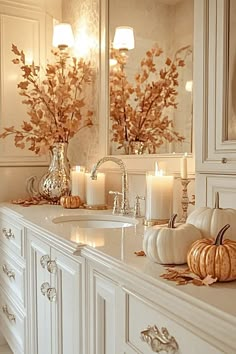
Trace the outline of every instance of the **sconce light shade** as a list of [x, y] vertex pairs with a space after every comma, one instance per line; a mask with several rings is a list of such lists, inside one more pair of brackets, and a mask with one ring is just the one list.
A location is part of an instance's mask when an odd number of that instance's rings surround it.
[[185, 85], [185, 90], [188, 92], [192, 92], [193, 86], [193, 81], [191, 80], [189, 81], [187, 81]]
[[134, 48], [134, 32], [132, 27], [122, 26], [116, 28], [115, 33], [113, 44], [113, 48], [121, 50], [130, 50]]
[[58, 47], [60, 49], [64, 49], [68, 47], [72, 47], [74, 43], [74, 38], [72, 30], [71, 25], [67, 23], [60, 23], [55, 25], [54, 24], [53, 33], [53, 45], [54, 47]]

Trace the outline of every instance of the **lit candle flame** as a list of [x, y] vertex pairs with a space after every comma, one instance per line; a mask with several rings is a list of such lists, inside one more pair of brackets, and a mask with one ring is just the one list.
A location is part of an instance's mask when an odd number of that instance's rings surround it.
[[155, 176], [163, 176], [164, 174], [163, 170], [161, 169], [159, 169], [159, 167], [158, 162], [155, 162]]
[[158, 162], [155, 162], [155, 175], [158, 175], [159, 169]]

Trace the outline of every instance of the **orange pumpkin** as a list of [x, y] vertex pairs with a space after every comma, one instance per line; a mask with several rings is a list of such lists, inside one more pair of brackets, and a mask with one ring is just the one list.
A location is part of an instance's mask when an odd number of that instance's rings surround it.
[[187, 257], [187, 261], [190, 271], [194, 273], [203, 279], [208, 275], [210, 275], [214, 278], [217, 278], [218, 281], [231, 281], [236, 279], [236, 241], [225, 239], [223, 242], [223, 237], [225, 232], [231, 226], [227, 223], [218, 233], [215, 240], [211, 238], [207, 238], [198, 240], [193, 243], [188, 253]]
[[60, 199], [60, 204], [65, 208], [73, 209], [74, 208], [79, 208], [81, 204], [81, 200], [79, 196], [62, 196]]

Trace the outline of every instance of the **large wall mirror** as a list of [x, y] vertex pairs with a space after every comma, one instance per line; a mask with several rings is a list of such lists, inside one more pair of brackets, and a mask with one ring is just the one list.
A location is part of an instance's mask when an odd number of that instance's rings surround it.
[[[194, 0], [108, 0], [108, 16], [107, 47], [109, 51], [107, 58], [109, 68], [107, 78], [108, 83], [107, 100], [108, 107], [106, 110], [108, 117], [106, 117], [108, 134], [107, 143], [107, 151], [108, 155], [151, 154], [159, 154], [192, 153], [192, 124], [193, 116], [192, 112], [193, 56], [193, 24], [194, 20], [193, 7]], [[124, 32], [124, 26], [129, 28], [123, 39], [119, 40], [119, 27]], [[129, 36], [131, 32], [131, 45], [128, 41]]]

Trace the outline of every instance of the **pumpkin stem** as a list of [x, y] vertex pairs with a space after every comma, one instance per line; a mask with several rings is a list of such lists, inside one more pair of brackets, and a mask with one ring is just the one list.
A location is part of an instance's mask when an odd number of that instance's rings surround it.
[[215, 195], [215, 204], [214, 209], [220, 209], [219, 204], [219, 192], [216, 192]]
[[223, 237], [225, 233], [230, 226], [231, 225], [227, 224], [225, 226], [221, 228], [216, 237], [216, 239], [214, 245], [218, 245], [216, 246], [222, 245]]
[[173, 214], [169, 220], [168, 224], [168, 228], [175, 228], [175, 224], [174, 226], [175, 222], [176, 219], [177, 215], [177, 214]]

